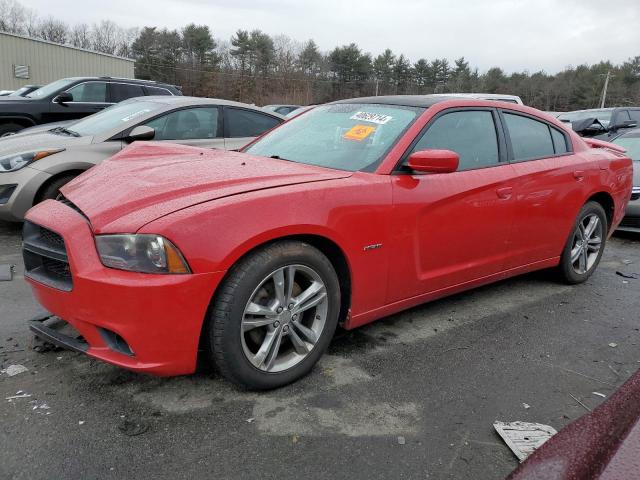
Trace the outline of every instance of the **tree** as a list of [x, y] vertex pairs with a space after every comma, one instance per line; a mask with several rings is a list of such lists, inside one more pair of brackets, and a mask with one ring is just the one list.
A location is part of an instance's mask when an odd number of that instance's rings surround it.
[[117, 36], [118, 26], [112, 21], [108, 20], [104, 20], [97, 24], [93, 23], [91, 38], [92, 36], [93, 43], [92, 47], [94, 51], [110, 54], [114, 54], [117, 47]]
[[405, 93], [410, 80], [411, 64], [409, 60], [401, 54], [397, 59], [394, 65], [393, 70], [393, 75], [396, 88], [396, 92], [394, 93], [400, 94]]
[[19, 3], [15, 0], [0, 0], [0, 31], [4, 31], [9, 33], [20, 34], [24, 34], [24, 26], [27, 15], [27, 10]]
[[207, 25], [196, 25], [192, 23], [182, 29], [182, 48], [187, 61], [194, 67], [201, 67], [215, 65], [218, 61], [215, 51], [216, 44]]
[[302, 71], [307, 75], [318, 75], [322, 61], [322, 56], [316, 44], [313, 40], [310, 40], [305, 43], [303, 48], [298, 58], [298, 63]]
[[62, 44], [67, 43], [68, 33], [68, 26], [63, 22], [50, 17], [41, 22], [38, 29], [38, 36], [43, 39], [52, 42]]
[[69, 33], [69, 37], [68, 41], [72, 46], [85, 49], [89, 49], [92, 47], [93, 41], [90, 28], [86, 23], [80, 23], [82, 24], [77, 24], [72, 27]]
[[396, 61], [396, 57], [390, 49], [386, 49], [383, 53], [377, 56], [373, 61], [372, 67], [376, 80], [382, 83], [383, 87], [391, 83], [394, 77], [394, 69]]

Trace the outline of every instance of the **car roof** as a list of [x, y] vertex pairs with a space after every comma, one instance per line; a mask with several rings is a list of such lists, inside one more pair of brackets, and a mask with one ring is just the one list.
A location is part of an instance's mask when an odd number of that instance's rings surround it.
[[166, 105], [171, 107], [175, 107], [197, 105], [213, 105], [232, 106], [260, 111], [272, 116], [279, 118], [285, 118], [276, 112], [268, 110], [252, 105], [223, 99], [199, 97], [181, 96], [175, 96], [161, 95], [159, 96], [151, 96], [135, 97], [131, 99], [125, 100], [125, 102], [146, 102], [150, 101]]
[[150, 80], [127, 78], [122, 77], [100, 76], [88, 76], [84, 77], [65, 77], [66, 80], [74, 81], [81, 80], [103, 80], [122, 81], [153, 86], [154, 85], [168, 86], [176, 88], [179, 88], [175, 86], [167, 83]]
[[380, 96], [353, 98], [331, 102], [332, 104], [349, 103], [381, 104], [428, 108], [438, 103], [446, 101], [456, 101], [467, 100], [472, 102], [493, 101], [502, 101], [498, 98], [492, 99], [456, 94], [433, 94], [431, 95], [400, 95]]

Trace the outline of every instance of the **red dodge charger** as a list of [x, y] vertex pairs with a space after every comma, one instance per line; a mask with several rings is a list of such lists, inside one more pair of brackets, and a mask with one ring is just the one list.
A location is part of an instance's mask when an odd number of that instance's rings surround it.
[[29, 210], [24, 227], [24, 257], [27, 277], [40, 304], [76, 331], [66, 335], [42, 322], [32, 321], [31, 328], [42, 338], [125, 368], [164, 376], [194, 373], [199, 350], [203, 351], [227, 379], [251, 389], [269, 389], [289, 383], [309, 372], [328, 346], [338, 323], [348, 330], [427, 301], [534, 270], [555, 268], [560, 278], [569, 283], [584, 282], [597, 268], [607, 239], [621, 220], [632, 189], [632, 162], [619, 147], [592, 140], [587, 143], [555, 119], [536, 110], [513, 104], [438, 96], [392, 96], [345, 100], [317, 107], [272, 130], [239, 153], [209, 150], [159, 143], [136, 143], [67, 185], [57, 201], [49, 200]]

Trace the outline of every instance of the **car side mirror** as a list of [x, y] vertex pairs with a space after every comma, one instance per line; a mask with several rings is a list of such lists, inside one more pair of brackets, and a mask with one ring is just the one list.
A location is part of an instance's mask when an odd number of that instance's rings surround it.
[[145, 125], [137, 126], [131, 130], [126, 139], [128, 142], [139, 141], [152, 140], [155, 136], [155, 129], [151, 127]]
[[451, 173], [457, 171], [459, 164], [459, 155], [455, 152], [448, 150], [437, 150], [433, 149], [414, 152], [410, 156], [407, 163], [408, 168], [416, 172], [425, 173]]
[[60, 104], [62, 104], [73, 101], [73, 95], [69, 92], [65, 91], [60, 93], [53, 99], [53, 102]]

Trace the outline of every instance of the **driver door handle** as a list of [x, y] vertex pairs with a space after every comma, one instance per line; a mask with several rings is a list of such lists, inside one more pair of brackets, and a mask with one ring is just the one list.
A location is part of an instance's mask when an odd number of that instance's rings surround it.
[[496, 190], [496, 193], [499, 199], [509, 199], [512, 195], [513, 191], [513, 187], [504, 187]]

